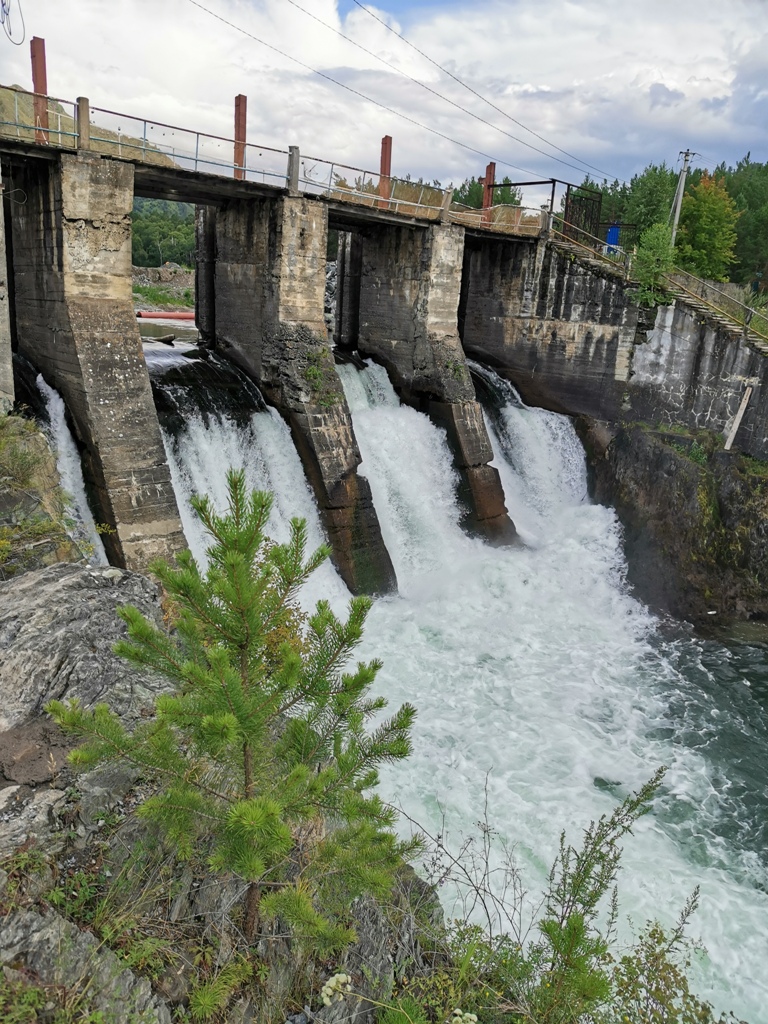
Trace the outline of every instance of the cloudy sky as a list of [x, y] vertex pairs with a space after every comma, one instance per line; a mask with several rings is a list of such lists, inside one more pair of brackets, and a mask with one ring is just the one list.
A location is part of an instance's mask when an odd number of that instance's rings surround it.
[[[380, 136], [393, 135], [393, 173], [456, 182], [482, 173], [488, 157], [496, 158], [499, 178], [557, 177], [580, 182], [588, 163], [594, 176], [626, 179], [652, 161], [678, 166], [678, 151], [687, 147], [701, 154], [694, 163], [712, 168], [723, 160], [732, 164], [750, 150], [754, 159], [768, 160], [768, 0], [473, 0], [381, 0], [367, 8], [348, 0], [198, 0], [234, 28], [186, 0], [21, 0], [28, 33], [46, 40], [49, 93], [65, 98], [87, 95], [93, 105], [231, 137], [235, 93], [248, 95], [248, 140], [282, 149], [293, 143], [308, 153], [363, 167], [378, 167]], [[0, 81], [31, 87], [28, 41], [16, 48], [0, 35]], [[436, 62], [431, 63], [385, 27], [393, 28]], [[313, 73], [309, 67], [339, 81], [347, 90]], [[436, 93], [467, 109], [465, 114]], [[465, 90], [452, 74], [480, 95]]]

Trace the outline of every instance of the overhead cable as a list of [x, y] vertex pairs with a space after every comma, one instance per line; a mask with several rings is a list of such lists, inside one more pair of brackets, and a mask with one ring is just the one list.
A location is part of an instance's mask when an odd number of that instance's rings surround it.
[[[585, 168], [571, 163], [543, 150], [508, 132], [424, 83], [408, 74], [384, 58], [326, 22], [302, 6], [295, 0], [285, 1], [327, 29], [386, 66], [404, 78], [483, 124], [543, 156], [583, 173]], [[578, 156], [573, 158], [579, 160]]]
[[22, 45], [26, 36], [26, 28], [20, 0], [17, 0], [19, 16], [21, 19], [22, 32], [21, 39], [17, 40], [13, 38], [13, 31], [11, 19], [11, 7], [13, 0], [0, 0], [0, 22], [7, 37], [11, 43], [18, 46]]
[[534, 176], [539, 173], [504, 160], [468, 145], [416, 120], [408, 115], [388, 106], [356, 89], [307, 64], [211, 10], [197, 0], [187, 0], [191, 4], [235, 30], [245, 35], [295, 64], [358, 97], [419, 128], [443, 139], [467, 151], [499, 164]]
[[551, 142], [495, 104], [427, 54], [377, 15], [359, 0], [352, 0], [357, 6], [403, 42], [462, 87], [474, 95], [502, 115], [549, 146], [555, 149], [586, 167], [599, 173], [607, 178], [612, 178], [627, 183], [606, 171], [588, 163], [577, 156]]

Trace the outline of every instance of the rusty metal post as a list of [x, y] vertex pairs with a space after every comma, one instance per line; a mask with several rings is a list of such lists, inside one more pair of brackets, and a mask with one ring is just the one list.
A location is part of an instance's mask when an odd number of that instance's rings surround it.
[[48, 143], [48, 131], [49, 123], [48, 119], [47, 82], [47, 76], [45, 50], [45, 40], [39, 37], [32, 37], [31, 42], [31, 55], [33, 90], [34, 95], [33, 100], [35, 131], [35, 141], [41, 143]]
[[491, 215], [490, 211], [493, 205], [493, 187], [495, 180], [496, 167], [495, 162], [491, 162], [487, 165], [484, 177], [478, 179], [483, 186], [481, 224], [490, 224], [491, 220]]
[[483, 184], [483, 192], [482, 207], [484, 210], [492, 208], [493, 203], [493, 187], [495, 180], [496, 167], [495, 162], [490, 162], [486, 168], [485, 175], [482, 180]]
[[76, 127], [77, 135], [77, 146], [78, 150], [88, 150], [91, 148], [90, 137], [90, 107], [88, 98], [78, 96], [77, 101]]
[[234, 149], [234, 178], [241, 180], [245, 179], [245, 161], [246, 127], [247, 99], [246, 95], [238, 94], [235, 98], [235, 119], [234, 130], [235, 134]]
[[379, 192], [380, 198], [378, 204], [379, 208], [387, 209], [391, 195], [391, 169], [392, 147], [392, 137], [386, 134], [381, 141], [380, 171]]

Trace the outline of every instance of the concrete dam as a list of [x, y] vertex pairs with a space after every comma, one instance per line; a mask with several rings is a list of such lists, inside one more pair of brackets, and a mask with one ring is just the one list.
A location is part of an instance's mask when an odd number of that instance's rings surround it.
[[[29, 361], [64, 398], [82, 456], [96, 520], [110, 527], [103, 540], [112, 564], [137, 569], [185, 545], [133, 308], [131, 286], [131, 213], [135, 196], [187, 201], [197, 204], [196, 317], [203, 345], [238, 365], [289, 425], [343, 579], [353, 592], [384, 593], [397, 586], [366, 478], [357, 472], [361, 457], [334, 357], [354, 351], [385, 366], [402, 402], [426, 413], [447, 432], [463, 503], [465, 528], [498, 545], [516, 539], [466, 357], [488, 364], [515, 384], [526, 401], [552, 410], [613, 421], [623, 417], [725, 429], [737, 413], [747, 381], [755, 393], [739, 428], [738, 442], [750, 455], [768, 455], [768, 409], [765, 354], [681, 302], [659, 310], [654, 324], [640, 320], [633, 287], [622, 271], [553, 236], [545, 214], [521, 235], [482, 221], [458, 224], [448, 208], [387, 202], [350, 203], [342, 196], [303, 193], [297, 170], [277, 186], [105, 155], [81, 146], [76, 152], [3, 137], [0, 146], [4, 198], [0, 242], [0, 387], [8, 403], [13, 395], [11, 349]], [[328, 230], [339, 232], [336, 323], [330, 338], [323, 316]]]
[[[47, 143], [0, 137], [4, 216], [0, 284], [0, 397], [6, 407], [14, 398], [11, 352], [40, 371], [66, 402], [96, 520], [112, 528], [103, 537], [111, 563], [137, 569], [186, 545], [203, 560], [206, 539], [190, 511], [189, 495], [206, 491], [219, 501], [224, 467], [245, 466], [249, 484], [275, 493], [274, 537], [284, 541], [291, 515], [307, 519], [309, 544], [331, 540], [336, 568], [324, 563], [308, 588], [307, 606], [322, 596], [342, 615], [351, 590], [387, 594], [371, 610], [359, 656], [381, 658], [380, 691], [393, 702], [413, 701], [419, 709], [412, 760], [382, 778], [382, 794], [434, 830], [466, 834], [487, 800], [498, 834], [515, 849], [525, 885], [538, 890], [563, 827], [574, 837], [662, 764], [672, 764], [672, 782], [633, 839], [621, 907], [636, 919], [676, 914], [683, 895], [699, 882], [705, 895], [697, 919], [711, 951], [695, 977], [703, 996], [756, 1020], [768, 999], [763, 938], [766, 915], [765, 800], [768, 737], [764, 648], [700, 640], [685, 623], [657, 619], [627, 586], [624, 534], [612, 508], [589, 501], [586, 459], [572, 416], [737, 430], [740, 449], [766, 457], [765, 357], [756, 341], [681, 297], [650, 315], [639, 309], [625, 269], [567, 242], [541, 214], [498, 226], [485, 211], [458, 215], [442, 196], [361, 195], [355, 203], [338, 188], [313, 193], [301, 172], [265, 182], [203, 172], [117, 153], [60, 146], [52, 130]], [[203, 340], [194, 353], [142, 344], [131, 301], [131, 212], [134, 196], [186, 200], [197, 205], [197, 324]], [[336, 319], [328, 331], [323, 299], [329, 231], [338, 233]], [[115, 571], [110, 587], [135, 578]]]

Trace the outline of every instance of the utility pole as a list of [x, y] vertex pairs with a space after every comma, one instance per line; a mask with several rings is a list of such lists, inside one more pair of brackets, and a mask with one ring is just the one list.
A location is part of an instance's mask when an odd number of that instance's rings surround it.
[[680, 213], [686, 178], [691, 157], [696, 154], [689, 150], [680, 153], [684, 158], [684, 162], [679, 177], [674, 203], [674, 216], [672, 228], [671, 243], [671, 247], [674, 248]]

